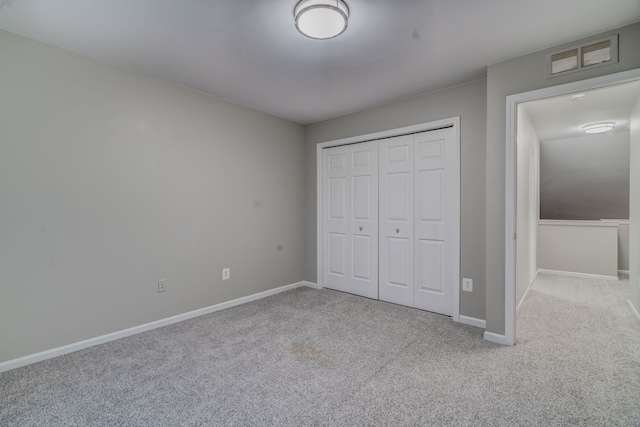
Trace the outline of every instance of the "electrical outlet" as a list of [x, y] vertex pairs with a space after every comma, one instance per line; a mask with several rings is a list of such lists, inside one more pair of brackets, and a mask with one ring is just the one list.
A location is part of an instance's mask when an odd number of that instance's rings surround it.
[[230, 279], [230, 268], [223, 268], [222, 271], [222, 280], [226, 280]]
[[158, 281], [158, 292], [164, 292], [167, 290], [166, 283], [166, 279], [162, 279]]
[[462, 283], [462, 287], [463, 291], [472, 292], [473, 290], [473, 283], [472, 279], [467, 278], [463, 278]]

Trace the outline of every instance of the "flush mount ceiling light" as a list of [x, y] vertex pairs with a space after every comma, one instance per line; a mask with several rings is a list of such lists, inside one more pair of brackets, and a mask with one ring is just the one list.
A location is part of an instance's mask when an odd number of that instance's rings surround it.
[[586, 133], [591, 133], [589, 134], [607, 132], [612, 130], [616, 127], [614, 122], [603, 122], [601, 123], [596, 123], [587, 125], [583, 127], [583, 131]]
[[331, 39], [343, 33], [348, 26], [349, 10], [345, 2], [341, 0], [301, 0], [296, 6], [294, 10], [295, 24], [299, 32], [308, 37], [315, 39]]

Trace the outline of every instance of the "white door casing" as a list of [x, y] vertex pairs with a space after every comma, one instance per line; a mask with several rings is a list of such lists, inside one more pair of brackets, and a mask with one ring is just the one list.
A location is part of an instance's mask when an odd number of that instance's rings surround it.
[[378, 298], [378, 149], [377, 142], [364, 143], [326, 149], [323, 154], [324, 183], [323, 187], [324, 257], [328, 261], [324, 263], [324, 286], [338, 290], [376, 299]]
[[516, 184], [516, 140], [517, 110], [518, 104], [529, 101], [585, 91], [640, 79], [640, 68], [602, 76], [510, 95], [506, 97], [506, 133], [505, 156], [505, 225], [504, 232], [505, 256], [504, 260], [505, 276], [504, 336], [490, 331], [485, 331], [485, 339], [491, 341], [511, 346], [515, 344], [516, 326], [515, 281], [515, 267], [516, 261], [514, 232], [516, 232], [516, 203], [517, 197]]
[[537, 229], [539, 218], [539, 195], [538, 152], [531, 146], [529, 160], [529, 193], [529, 259], [528, 286], [532, 284], [536, 277], [537, 273]]

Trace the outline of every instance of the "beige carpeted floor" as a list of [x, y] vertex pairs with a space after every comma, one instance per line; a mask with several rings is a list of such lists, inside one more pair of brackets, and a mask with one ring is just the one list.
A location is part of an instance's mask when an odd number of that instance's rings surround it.
[[0, 426], [113, 425], [227, 425], [250, 426], [283, 425], [389, 425], [546, 426], [550, 425], [631, 426], [640, 421], [640, 324], [627, 307], [627, 281], [620, 282], [541, 276], [532, 288], [518, 316], [517, 346], [509, 348], [484, 341], [481, 329], [454, 323], [447, 317], [328, 290], [302, 288], [240, 306], [0, 374]]

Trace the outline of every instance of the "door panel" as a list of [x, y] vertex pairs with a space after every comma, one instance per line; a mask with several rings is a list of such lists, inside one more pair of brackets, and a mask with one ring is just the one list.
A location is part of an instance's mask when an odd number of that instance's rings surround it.
[[352, 191], [353, 195], [353, 211], [355, 220], [371, 221], [371, 211], [372, 207], [371, 205], [372, 189], [371, 176], [358, 176], [353, 178], [353, 187]]
[[389, 270], [388, 277], [388, 285], [399, 286], [404, 288], [408, 288], [410, 283], [410, 272], [411, 260], [410, 256], [411, 252], [411, 243], [410, 239], [404, 238], [388, 238], [388, 244], [389, 256], [387, 261]]
[[435, 169], [437, 170], [421, 171], [419, 174], [418, 194], [420, 195], [420, 209], [418, 219], [421, 222], [443, 222], [442, 210], [444, 193], [443, 188], [443, 169]]
[[411, 193], [411, 177], [409, 172], [401, 172], [397, 173], [389, 173], [387, 176], [387, 185], [388, 191], [387, 195], [389, 199], [386, 205], [388, 210], [387, 215], [387, 219], [394, 221], [401, 221], [408, 222], [411, 217], [411, 200], [413, 196]]
[[442, 270], [442, 253], [443, 241], [425, 240], [423, 239], [418, 241], [418, 256], [420, 273], [418, 285], [419, 291], [435, 293], [439, 295], [443, 295]]
[[378, 141], [373, 141], [349, 146], [351, 157], [351, 183], [352, 192], [349, 223], [349, 233], [352, 237], [350, 259], [352, 263], [352, 271], [348, 292], [371, 298], [378, 299], [378, 164]]
[[414, 210], [413, 203], [414, 182], [413, 177], [413, 139], [411, 135], [380, 140], [380, 261], [380, 299], [386, 301], [404, 305], [413, 306], [413, 264], [414, 260], [412, 239]]
[[429, 141], [423, 141], [417, 142], [419, 149], [419, 157], [421, 160], [430, 159], [443, 159], [445, 150], [444, 149], [445, 139], [436, 139]]
[[336, 149], [331, 151], [325, 150], [323, 159], [324, 177], [323, 193], [324, 225], [324, 251], [325, 259], [329, 262], [325, 262], [324, 281], [329, 287], [338, 288], [345, 287], [348, 280], [350, 265], [348, 258], [350, 240], [347, 233], [348, 227], [347, 209], [349, 196], [347, 159], [348, 151], [341, 149]]
[[[405, 137], [407, 143], [402, 143], [399, 145], [392, 145], [396, 143], [388, 141], [390, 144], [385, 143], [386, 150], [387, 154], [386, 160], [388, 164], [397, 163], [405, 164], [410, 161], [412, 146], [408, 141], [408, 137]], [[397, 138], [393, 138], [394, 140]]]
[[355, 145], [329, 148], [323, 151], [323, 180], [325, 259], [324, 274], [324, 285], [329, 288], [378, 299], [378, 142], [372, 142]]
[[344, 170], [346, 165], [346, 153], [344, 153], [340, 152], [340, 153], [331, 154], [328, 156], [329, 160], [329, 169], [332, 170]]
[[453, 282], [456, 276], [454, 269], [458, 268], [454, 263], [453, 249], [458, 246], [454, 244], [457, 213], [456, 196], [459, 204], [459, 189], [455, 188], [456, 182], [454, 174], [458, 173], [455, 133], [453, 128], [414, 134], [416, 155], [414, 164], [416, 189], [415, 198], [416, 213], [415, 230], [415, 255], [414, 278], [415, 282], [414, 307], [448, 315], [453, 315], [454, 288], [459, 284]]
[[371, 264], [372, 259], [371, 248], [371, 240], [370, 236], [366, 236], [354, 235], [353, 238], [353, 273], [354, 278], [367, 281], [371, 280], [372, 267]]
[[365, 150], [354, 151], [352, 156], [353, 162], [353, 167], [368, 167], [372, 166], [372, 158], [370, 149], [363, 149]]
[[336, 177], [329, 180], [329, 207], [330, 219], [335, 220], [346, 220], [346, 177]]
[[344, 234], [330, 233], [329, 236], [329, 270], [330, 274], [345, 277], [346, 275], [346, 265], [345, 261], [346, 249], [346, 239]]

